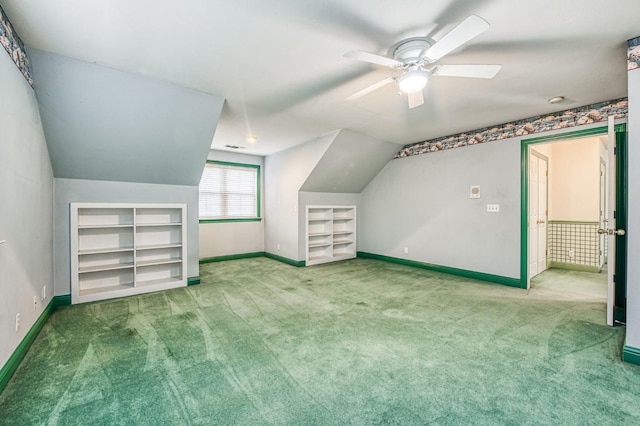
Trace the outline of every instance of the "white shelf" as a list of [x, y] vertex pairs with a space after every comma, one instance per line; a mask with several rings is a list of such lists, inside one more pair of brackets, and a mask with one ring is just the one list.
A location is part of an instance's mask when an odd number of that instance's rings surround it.
[[120, 291], [127, 291], [133, 288], [133, 282], [127, 284], [114, 285], [108, 286], [103, 286], [95, 288], [91, 288], [82, 290], [80, 290], [80, 296], [89, 296], [98, 295], [101, 293], [106, 293]]
[[183, 259], [176, 258], [172, 258], [174, 259], [159, 259], [155, 260], [139, 261], [136, 262], [136, 267], [142, 267], [149, 266], [162, 265], [176, 263], [181, 263]]
[[186, 204], [117, 204], [95, 203], [71, 203], [71, 237], [72, 303], [81, 303], [178, 287], [187, 285], [186, 252], [186, 208]]
[[88, 266], [82, 267], [78, 267], [78, 272], [79, 274], [95, 272], [103, 271], [107, 271], [121, 269], [133, 268], [135, 263], [131, 262], [132, 263], [126, 263], [106, 265]]
[[353, 243], [353, 240], [349, 239], [334, 239], [333, 244], [334, 246], [339, 245], [348, 244]]
[[140, 223], [136, 224], [136, 227], [150, 227], [169, 226], [182, 226], [182, 222], [174, 222], [170, 223]]
[[306, 258], [306, 265], [312, 265], [347, 259], [356, 257], [356, 206], [307, 206], [306, 233], [307, 237]]
[[313, 262], [313, 264], [330, 262], [334, 260], [334, 256], [329, 256], [324, 255], [320, 256], [310, 256], [307, 263], [309, 262]]
[[321, 243], [310, 243], [309, 242], [308, 247], [312, 248], [315, 247], [325, 247], [332, 246], [332, 243], [328, 243], [325, 242]]
[[78, 229], [101, 229], [105, 228], [107, 229], [114, 228], [133, 228], [134, 224], [115, 224], [111, 225], [105, 224], [103, 225], [80, 225], [79, 224]]
[[136, 287], [144, 287], [164, 285], [171, 284], [178, 284], [182, 281], [180, 277], [170, 277], [172, 278], [162, 279], [157, 279], [142, 281], [138, 281], [136, 285], [138, 286]]
[[167, 244], [160, 244], [140, 245], [136, 246], [136, 251], [153, 250], [171, 248], [179, 248], [183, 246], [181, 243], [171, 243]]
[[81, 256], [84, 255], [100, 254], [111, 253], [133, 252], [135, 247], [129, 246], [127, 247], [116, 247], [96, 249], [78, 250], [77, 254]]

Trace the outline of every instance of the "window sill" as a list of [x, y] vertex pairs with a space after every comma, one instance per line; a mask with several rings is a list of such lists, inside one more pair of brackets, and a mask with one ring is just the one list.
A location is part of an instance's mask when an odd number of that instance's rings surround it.
[[199, 223], [223, 223], [244, 222], [258, 222], [262, 221], [262, 218], [229, 218], [225, 219], [199, 219]]

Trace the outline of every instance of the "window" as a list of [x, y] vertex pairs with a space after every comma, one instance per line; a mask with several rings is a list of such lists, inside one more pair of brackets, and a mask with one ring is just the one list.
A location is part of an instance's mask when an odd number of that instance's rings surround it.
[[199, 186], [199, 217], [201, 222], [234, 221], [249, 221], [260, 220], [260, 166], [256, 165], [232, 163], [217, 161], [207, 161]]

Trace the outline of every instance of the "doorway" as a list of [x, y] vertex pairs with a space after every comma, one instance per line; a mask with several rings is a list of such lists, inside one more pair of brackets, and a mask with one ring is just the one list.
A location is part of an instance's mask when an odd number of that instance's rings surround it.
[[[606, 149], [608, 127], [595, 128], [524, 140], [521, 143], [521, 168], [522, 172], [521, 189], [522, 200], [521, 221], [521, 287], [530, 288], [532, 278], [535, 285], [543, 281], [545, 286], [554, 279], [552, 272], [543, 273], [549, 267], [556, 272], [568, 266], [571, 281], [587, 277], [592, 290], [594, 275], [579, 275], [587, 273], [597, 273], [604, 268], [605, 272], [600, 274], [606, 292], [607, 267], [622, 272], [616, 275], [615, 297], [610, 297], [616, 321], [623, 322], [625, 317], [626, 295], [626, 238], [616, 237], [613, 242], [617, 255], [614, 265], [606, 265], [607, 248], [604, 237], [596, 232], [607, 226], [606, 205], [603, 189], [607, 186], [607, 156], [602, 154]], [[572, 179], [565, 180], [565, 187], [554, 190], [563, 196], [544, 200], [545, 188], [545, 167], [552, 174], [555, 166], [548, 147], [557, 144], [576, 142], [584, 138], [599, 139], [603, 146], [589, 167], [592, 171], [588, 191], [590, 196], [587, 216], [580, 216], [586, 207], [575, 200], [584, 195], [587, 185], [578, 179], [573, 189], [566, 186]], [[613, 125], [617, 154], [613, 166], [617, 173], [616, 179], [612, 179], [616, 184], [614, 205], [619, 228], [626, 226], [626, 124]], [[576, 158], [565, 155], [564, 164], [556, 163], [554, 171], [558, 174]], [[559, 281], [568, 282], [566, 274]], [[578, 205], [571, 210], [571, 202]], [[553, 186], [553, 177], [548, 183]], [[544, 243], [546, 251], [542, 249]], [[546, 211], [541, 206], [547, 207]]]

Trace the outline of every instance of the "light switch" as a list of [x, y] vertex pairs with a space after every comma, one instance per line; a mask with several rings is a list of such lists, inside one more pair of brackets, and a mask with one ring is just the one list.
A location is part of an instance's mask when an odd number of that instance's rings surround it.
[[499, 212], [500, 210], [500, 205], [498, 204], [487, 204], [487, 212]]
[[480, 186], [478, 185], [474, 185], [470, 186], [470, 198], [473, 199], [479, 199], [480, 197]]

